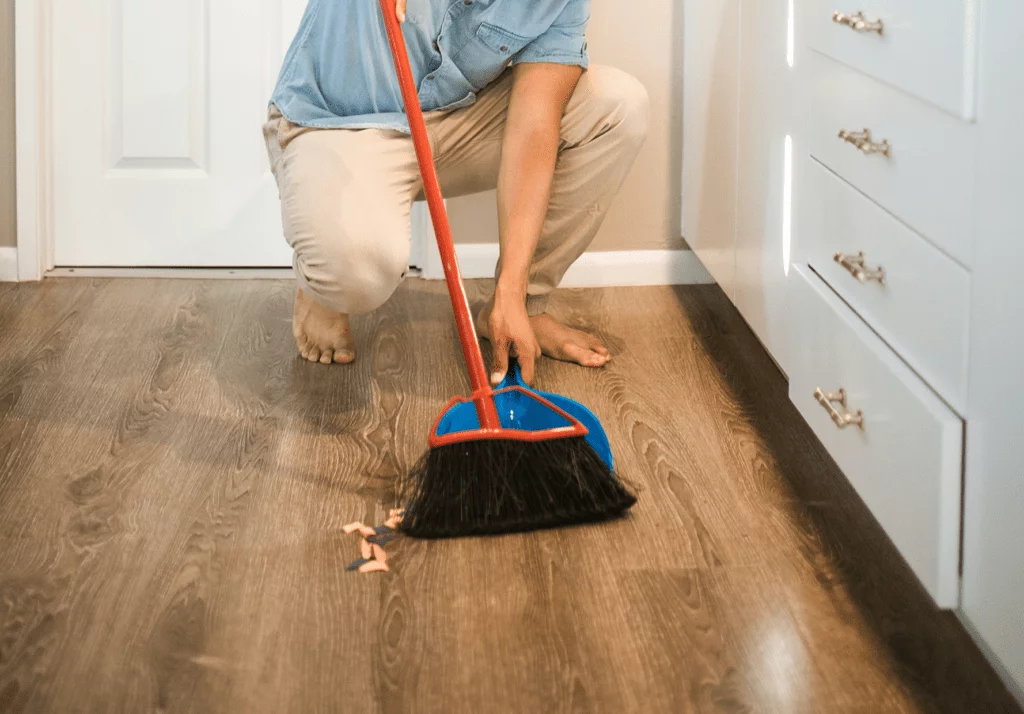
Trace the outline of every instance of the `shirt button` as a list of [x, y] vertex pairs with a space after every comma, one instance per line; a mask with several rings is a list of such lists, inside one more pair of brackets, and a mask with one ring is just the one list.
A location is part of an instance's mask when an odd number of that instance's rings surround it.
[[473, 0], [464, 0], [464, 5], [469, 6], [473, 4], [472, 1]]
[[439, 45], [437, 41], [434, 41], [432, 44], [433, 48], [435, 52], [439, 51]]
[[508, 51], [508, 47], [504, 45], [503, 45], [498, 49], [503, 53]]
[[435, 76], [436, 75], [431, 74], [426, 77], [427, 80], [434, 80]]

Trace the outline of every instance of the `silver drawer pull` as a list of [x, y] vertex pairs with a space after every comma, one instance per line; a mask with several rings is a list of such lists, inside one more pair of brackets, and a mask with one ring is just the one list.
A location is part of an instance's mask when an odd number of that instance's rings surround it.
[[875, 32], [879, 35], [883, 35], [883, 29], [884, 25], [881, 19], [872, 21], [867, 19], [862, 11], [856, 13], [851, 15], [836, 11], [833, 15], [833, 22], [844, 25], [859, 33], [866, 33]]
[[[854, 413], [848, 412], [846, 401], [847, 397], [845, 389], [841, 388], [835, 393], [824, 393], [820, 387], [815, 390], [814, 397], [828, 413], [832, 420], [839, 429], [844, 429], [853, 424], [862, 429], [865, 423], [861, 409]], [[838, 404], [842, 411], [836, 408], [833, 404]]]
[[838, 137], [844, 141], [854, 146], [863, 153], [868, 155], [875, 154], [881, 154], [887, 157], [891, 155], [891, 145], [887, 139], [880, 142], [873, 142], [870, 130], [866, 128], [861, 131], [849, 131], [842, 128], [838, 133]]
[[865, 265], [865, 257], [863, 252], [859, 252], [855, 255], [848, 255], [840, 253], [835, 253], [833, 257], [835, 262], [845, 269], [856, 279], [862, 284], [871, 281], [876, 281], [881, 285], [885, 285], [886, 276], [884, 267], [880, 265], [876, 268], [870, 268]]

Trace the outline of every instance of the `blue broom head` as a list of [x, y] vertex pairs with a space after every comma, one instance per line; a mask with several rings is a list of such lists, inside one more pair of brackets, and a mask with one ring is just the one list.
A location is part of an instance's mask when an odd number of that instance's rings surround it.
[[[606, 434], [593, 412], [567, 397], [528, 389], [523, 383], [517, 366], [513, 365], [494, 397], [504, 435], [480, 430], [474, 402], [456, 400], [441, 413], [431, 438], [431, 448], [398, 483], [398, 499], [406, 504], [401, 530], [412, 537], [431, 538], [495, 535], [599, 522], [623, 517], [636, 502], [636, 497], [616, 475]], [[535, 433], [535, 438], [526, 438], [523, 432]]]
[[[495, 400], [502, 428], [530, 431], [541, 431], [571, 426], [569, 421], [543, 404], [516, 390], [495, 395]], [[595, 414], [582, 404], [564, 396], [540, 391], [528, 387], [522, 380], [518, 364], [513, 359], [505, 380], [496, 388], [520, 387], [547, 400], [583, 424], [588, 431], [585, 440], [610, 471], [614, 471], [613, 458], [606, 433]], [[480, 426], [475, 405], [471, 401], [453, 404], [439, 419], [436, 434], [440, 436], [461, 432], [478, 430]]]

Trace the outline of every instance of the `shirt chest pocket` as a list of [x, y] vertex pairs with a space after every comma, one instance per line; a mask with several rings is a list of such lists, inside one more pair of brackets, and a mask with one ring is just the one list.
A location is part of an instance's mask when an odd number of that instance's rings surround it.
[[499, 76], [516, 54], [533, 40], [529, 37], [522, 36], [490, 23], [482, 22], [473, 36], [458, 51], [453, 58], [459, 69], [476, 90], [480, 90]]

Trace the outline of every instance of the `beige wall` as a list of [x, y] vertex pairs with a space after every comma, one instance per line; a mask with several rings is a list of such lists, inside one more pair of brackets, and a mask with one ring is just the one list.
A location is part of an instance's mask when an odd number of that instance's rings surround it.
[[[682, 10], [675, 7], [681, 3], [662, 0], [633, 0], [629, 2], [594, 2], [588, 33], [588, 51], [592, 63], [612, 65], [631, 73], [647, 87], [651, 101], [650, 134], [633, 170], [593, 245], [592, 250], [661, 249], [685, 248], [680, 229], [681, 200], [682, 86]], [[494, 192], [449, 201], [454, 236], [458, 242], [487, 242], [497, 238]]]
[[15, 142], [14, 129], [15, 121], [14, 98], [14, 0], [0, 0], [0, 247], [15, 246]]

